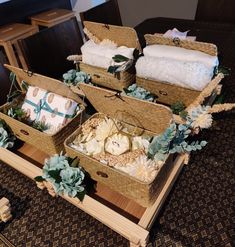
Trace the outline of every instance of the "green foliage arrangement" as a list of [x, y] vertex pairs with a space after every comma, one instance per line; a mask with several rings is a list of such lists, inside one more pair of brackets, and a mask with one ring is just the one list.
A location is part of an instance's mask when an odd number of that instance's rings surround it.
[[115, 64], [110, 66], [109, 67], [107, 71], [110, 73], [114, 74], [119, 73], [119, 72], [128, 70], [132, 65], [134, 61], [133, 60], [126, 57], [122, 55], [118, 54], [113, 57], [112, 58]]
[[89, 75], [86, 73], [82, 71], [78, 71], [74, 69], [73, 69], [63, 74], [63, 82], [67, 84], [70, 84], [75, 86], [80, 84], [81, 83], [89, 83], [91, 79], [90, 75]]
[[94, 184], [91, 180], [89, 176], [82, 168], [78, 166], [78, 159], [72, 159], [61, 154], [59, 156], [58, 154], [44, 161], [43, 174], [42, 176], [35, 177], [35, 181], [40, 182], [47, 181], [51, 183], [57, 195], [66, 195], [70, 197], [77, 197], [81, 201], [83, 200], [86, 193], [94, 189]]
[[48, 130], [50, 126], [44, 123], [45, 122], [37, 121], [33, 121], [32, 123], [32, 127], [42, 132]]
[[126, 89], [124, 89], [124, 93], [129, 96], [131, 96], [139, 99], [144, 100], [151, 102], [153, 102], [155, 97], [154, 96], [153, 94], [152, 94], [148, 91], [141, 87], [137, 86], [137, 84], [133, 84]]
[[16, 107], [12, 107], [8, 109], [7, 115], [22, 122], [27, 122], [28, 120], [28, 116], [26, 112], [20, 107], [18, 106], [14, 106]]
[[170, 108], [171, 108], [172, 112], [175, 114], [179, 115], [180, 113], [180, 112], [184, 111], [186, 107], [184, 103], [180, 101], [176, 101], [178, 102], [173, 103]]
[[50, 126], [42, 122], [38, 121], [30, 121], [29, 117], [25, 111], [20, 107], [19, 106], [15, 106], [8, 109], [7, 114], [9, 116], [20, 121], [21, 122], [23, 122], [42, 132], [48, 129], [49, 129]]
[[208, 143], [205, 141], [193, 141], [190, 143], [188, 143], [188, 138], [191, 133], [192, 135], [193, 129], [191, 123], [193, 122], [188, 122], [185, 124], [176, 125], [175, 123], [171, 124], [169, 128], [167, 128], [165, 132], [161, 135], [154, 137], [149, 146], [148, 152], [148, 156], [149, 158], [164, 161], [168, 153], [188, 153], [192, 151], [201, 150]]

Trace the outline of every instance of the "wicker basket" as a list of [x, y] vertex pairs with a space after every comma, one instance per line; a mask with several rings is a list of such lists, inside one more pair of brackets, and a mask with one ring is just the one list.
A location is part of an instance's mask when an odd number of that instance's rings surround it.
[[[84, 84], [80, 86], [89, 100], [94, 106], [99, 113], [101, 112], [111, 117], [116, 117], [117, 111], [123, 112], [132, 117], [130, 118], [118, 119], [125, 124], [138, 127], [144, 130], [146, 134], [156, 135], [162, 133], [169, 125], [172, 119], [172, 113], [170, 109], [165, 106], [134, 99], [134, 98], [126, 96], [119, 96], [113, 91]], [[70, 147], [69, 144], [73, 142], [77, 135], [81, 133], [81, 126], [74, 133], [65, 140], [65, 147], [67, 154], [71, 157], [79, 157], [80, 163], [91, 176], [95, 180], [105, 184], [112, 189], [137, 202], [141, 205], [145, 207], [150, 205], [158, 195], [168, 177], [169, 172], [173, 169], [171, 156], [169, 156], [167, 160], [154, 180], [150, 183], [144, 183], [125, 173], [110, 167]], [[134, 119], [138, 119], [137, 123]], [[143, 117], [143, 112], [145, 113]]]
[[[2, 113], [4, 109], [8, 109], [12, 103], [7, 103], [0, 107], [0, 119], [2, 119], [6, 122], [13, 132], [15, 136], [23, 141], [32, 145], [40, 149], [46, 153], [52, 155], [60, 152], [65, 149], [63, 143], [65, 138], [69, 136], [80, 124], [80, 120], [84, 107], [82, 111], [77, 115], [65, 126], [59, 131], [52, 135], [41, 132], [28, 125], [10, 117], [6, 114]], [[7, 68], [16, 74], [18, 81], [24, 81], [31, 85], [39, 87], [49, 91], [54, 92], [62, 96], [67, 97], [74, 100], [79, 103], [85, 105], [81, 99], [75, 94], [65, 85], [59, 81], [38, 74], [34, 74], [28, 73], [18, 68], [9, 65], [5, 65]]]
[[[97, 39], [101, 41], [105, 39], [108, 39], [115, 42], [119, 46], [126, 46], [130, 48], [136, 48], [140, 51], [140, 46], [136, 32], [133, 28], [109, 25], [104, 24], [85, 21], [84, 24], [85, 28]], [[94, 66], [89, 65], [81, 62], [80, 65], [80, 69], [85, 72], [91, 75], [92, 82], [101, 86], [113, 89], [120, 91], [127, 87], [134, 82], [136, 77], [135, 74], [135, 67], [134, 65], [126, 71], [118, 73], [115, 75], [107, 72], [107, 69], [101, 68]]]
[[[157, 101], [166, 104], [170, 105], [179, 101], [183, 102], [187, 106], [191, 104], [199, 95], [200, 91], [195, 90], [182, 87], [168, 83], [142, 78], [136, 76], [136, 83], [140, 86], [148, 90], [157, 96]], [[185, 40], [174, 39], [163, 37], [163, 34], [156, 34], [152, 35], [150, 34], [146, 34], [145, 37], [147, 45], [151, 45], [156, 44], [174, 46], [181, 47], [187, 49], [195, 50], [200, 51], [206, 53], [210, 55], [217, 56], [217, 49], [216, 45], [209, 43], [200, 42]]]

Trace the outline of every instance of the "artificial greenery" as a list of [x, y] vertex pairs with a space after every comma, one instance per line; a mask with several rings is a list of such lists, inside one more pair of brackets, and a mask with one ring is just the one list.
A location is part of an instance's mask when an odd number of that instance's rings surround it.
[[90, 75], [89, 75], [86, 73], [82, 71], [78, 71], [78, 70], [73, 69], [63, 74], [63, 82], [67, 84], [70, 84], [75, 86], [80, 84], [81, 83], [89, 83], [91, 79]]
[[115, 64], [108, 67], [107, 73], [108, 72], [114, 74], [119, 73], [119, 72], [128, 70], [132, 65], [134, 61], [132, 60], [134, 59], [130, 59], [122, 55], [118, 54], [113, 57], [112, 58]]
[[44, 123], [45, 122], [37, 121], [33, 121], [32, 123], [32, 127], [42, 132], [48, 130], [50, 126], [49, 125]]
[[43, 171], [43, 175], [34, 178], [38, 182], [42, 182], [47, 181], [51, 183], [53, 187], [56, 194], [59, 195], [66, 195], [70, 197], [76, 197], [82, 201], [86, 193], [94, 189], [94, 184], [91, 180], [89, 176], [82, 168], [78, 166], [78, 159], [72, 159], [61, 154], [60, 155], [56, 155], [50, 158], [45, 160]]
[[27, 122], [28, 120], [28, 116], [27, 112], [22, 109], [21, 107], [17, 106], [16, 107], [12, 107], [8, 109], [7, 115], [11, 117], [20, 121], [21, 122]]
[[170, 144], [175, 136], [176, 134], [176, 126], [175, 124], [171, 124], [169, 128], [167, 128], [165, 132], [161, 135], [157, 136], [154, 137], [151, 142], [148, 149], [148, 157], [152, 159], [154, 158], [157, 160], [159, 160], [164, 161], [166, 156], [169, 152]]
[[188, 153], [192, 151], [200, 150], [208, 143], [205, 141], [194, 141], [190, 143], [186, 142], [189, 136], [192, 132], [193, 130], [191, 124], [193, 123], [188, 121], [184, 124], [176, 125], [175, 123], [171, 124], [169, 128], [167, 128], [165, 132], [162, 134], [153, 138], [149, 146], [148, 151], [148, 156], [149, 158], [164, 161], [168, 153]]
[[16, 107], [12, 107], [8, 109], [7, 114], [9, 116], [20, 121], [21, 122], [23, 122], [28, 125], [42, 132], [48, 129], [51, 127], [43, 122], [39, 121], [32, 121], [30, 120], [28, 115], [21, 107], [17, 106]]
[[173, 103], [170, 108], [171, 108], [172, 112], [177, 115], [181, 114], [179, 113], [183, 111], [184, 111], [186, 107], [184, 103], [182, 101], [178, 101], [174, 103]]
[[15, 138], [14, 136], [6, 124], [3, 120], [0, 120], [0, 147], [7, 148], [12, 148], [14, 144]]
[[224, 66], [218, 65], [220, 66], [215, 67], [214, 74], [215, 76], [219, 74], [220, 73], [224, 74], [224, 76], [229, 76], [231, 73], [231, 68], [229, 68]]
[[152, 94], [148, 91], [141, 87], [137, 86], [137, 84], [133, 84], [126, 89], [124, 89], [124, 93], [129, 96], [131, 96], [139, 99], [148, 101], [153, 102], [155, 97], [154, 96], [153, 94]]

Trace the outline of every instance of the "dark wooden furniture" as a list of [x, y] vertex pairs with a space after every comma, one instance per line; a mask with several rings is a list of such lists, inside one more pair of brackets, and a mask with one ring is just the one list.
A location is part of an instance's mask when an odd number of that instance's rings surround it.
[[70, 0], [38, 0], [13, 0], [0, 4], [0, 25], [4, 25], [10, 23], [18, 22], [25, 23], [30, 23], [30, 21], [29, 17], [36, 14], [52, 9], [59, 8], [70, 9], [71, 11], [71, 5]]
[[9, 78], [9, 71], [7, 71], [2, 63], [0, 63], [0, 81], [1, 79], [0, 86], [0, 90], [1, 94], [0, 101], [0, 105], [1, 105], [5, 104], [7, 100], [7, 96], [9, 92], [11, 84], [11, 82]]
[[7, 56], [9, 63], [14, 66], [19, 66], [19, 61], [21, 65], [25, 70], [26, 66], [25, 61], [22, 55], [18, 45], [18, 40], [24, 38], [28, 37], [37, 32], [38, 28], [35, 26], [19, 23], [12, 23], [14, 24], [5, 25], [0, 27], [0, 46], [4, 47], [5, 52]]
[[21, 48], [27, 64], [29, 70], [51, 77], [56, 78], [61, 78], [63, 73], [72, 68], [75, 68], [72, 62], [66, 60], [67, 56], [74, 54], [80, 54], [80, 48], [83, 43], [81, 35], [76, 18], [74, 18], [49, 28], [44, 29], [38, 33], [32, 36], [25, 39], [20, 40], [19, 44]]
[[[228, 23], [224, 23], [210, 22], [196, 21], [179, 19], [159, 17], [155, 17], [157, 18], [152, 18], [144, 20], [144, 21], [136, 26], [135, 29], [138, 35], [139, 40], [142, 47], [146, 46], [144, 36], [145, 34], [163, 33], [170, 29], [176, 28], [181, 31], [190, 30], [188, 35], [197, 36], [197, 40], [202, 41], [209, 42], [213, 42], [217, 43], [219, 41], [222, 43], [226, 41], [226, 37], [228, 36], [229, 32], [235, 30], [235, 25]], [[226, 47], [221, 46], [220, 48], [225, 49]], [[221, 36], [216, 34], [221, 33]], [[216, 36], [216, 41], [215, 39]]]
[[217, 1], [211, 0], [198, 0], [198, 4], [196, 13], [195, 20], [203, 21], [222, 22], [234, 23], [235, 25], [235, 1], [233, 0], [215, 0]]
[[117, 0], [110, 0], [102, 4], [88, 10], [80, 13], [81, 21], [90, 21], [108, 24], [122, 26], [122, 22], [118, 4]]
[[53, 10], [46, 11], [30, 17], [32, 25], [36, 26], [51, 27], [55, 25], [70, 19], [75, 16], [73, 11], [65, 9], [51, 9]]

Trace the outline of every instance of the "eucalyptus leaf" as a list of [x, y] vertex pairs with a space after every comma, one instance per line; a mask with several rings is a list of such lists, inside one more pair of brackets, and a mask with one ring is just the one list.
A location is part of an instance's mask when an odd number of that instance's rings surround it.
[[122, 55], [118, 54], [113, 57], [111, 58], [115, 61], [114, 62], [118, 63], [125, 62], [129, 60], [130, 59]]

